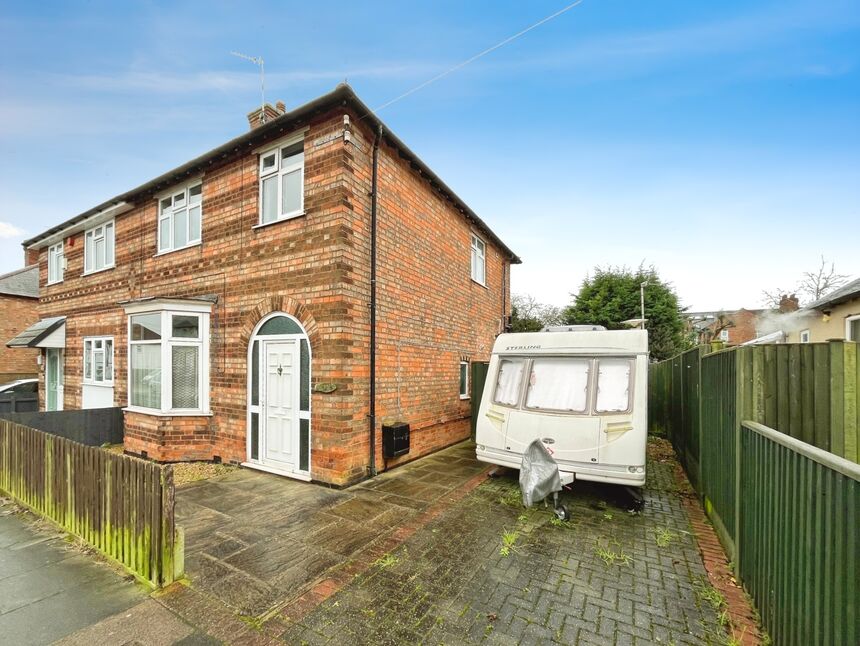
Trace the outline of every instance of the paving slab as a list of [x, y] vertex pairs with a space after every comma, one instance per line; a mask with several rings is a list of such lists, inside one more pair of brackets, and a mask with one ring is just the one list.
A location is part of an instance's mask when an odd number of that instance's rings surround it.
[[20, 513], [9, 501], [0, 499], [0, 637], [1, 642], [18, 646], [49, 644], [70, 634], [129, 608], [146, 598], [148, 591], [130, 582], [111, 568], [68, 544], [60, 533], [35, 526], [32, 515]]
[[263, 619], [363, 553], [373, 550], [401, 527], [487, 468], [474, 459], [474, 444], [464, 442], [346, 489], [339, 490], [245, 469], [217, 478], [176, 488], [177, 522], [186, 532], [186, 574], [192, 587], [211, 596], [241, 614]]

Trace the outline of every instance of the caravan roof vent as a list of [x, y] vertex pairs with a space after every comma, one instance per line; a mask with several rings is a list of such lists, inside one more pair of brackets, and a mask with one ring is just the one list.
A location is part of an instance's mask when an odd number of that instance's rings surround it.
[[557, 325], [555, 326], [546, 326], [540, 331], [545, 332], [562, 332], [585, 331], [605, 331], [606, 327], [599, 325]]

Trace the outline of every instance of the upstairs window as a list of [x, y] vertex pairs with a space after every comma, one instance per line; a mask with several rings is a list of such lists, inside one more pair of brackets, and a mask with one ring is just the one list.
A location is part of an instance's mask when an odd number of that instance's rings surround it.
[[728, 329], [724, 329], [722, 330], [721, 330], [719, 335], [719, 339], [724, 342], [728, 342], [729, 340], [729, 331]]
[[113, 220], [86, 231], [84, 237], [84, 274], [91, 273], [111, 268], [115, 265], [115, 237], [114, 233], [115, 225]]
[[89, 337], [84, 339], [84, 384], [107, 385], [113, 384], [113, 337]]
[[51, 284], [63, 282], [65, 265], [63, 241], [48, 248], [48, 276], [47, 283]]
[[163, 253], [195, 245], [201, 243], [202, 201], [202, 182], [197, 182], [177, 190], [170, 195], [159, 199], [158, 238], [158, 252]]
[[303, 215], [304, 177], [304, 139], [299, 139], [260, 154], [260, 224], [266, 224]]
[[485, 242], [472, 233], [471, 240], [471, 276], [472, 280], [482, 285], [486, 285], [486, 264], [485, 260], [486, 252], [486, 247]]

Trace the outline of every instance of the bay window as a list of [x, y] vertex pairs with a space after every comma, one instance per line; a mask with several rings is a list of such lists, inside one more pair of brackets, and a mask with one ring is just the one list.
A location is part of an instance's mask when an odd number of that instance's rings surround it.
[[163, 253], [195, 245], [201, 243], [202, 201], [202, 183], [198, 181], [187, 186], [172, 191], [170, 195], [161, 197], [159, 201], [158, 234], [158, 252]]
[[266, 151], [260, 154], [259, 172], [260, 176], [260, 225], [266, 224], [303, 215], [304, 179], [304, 139], [291, 137], [275, 148]]
[[94, 385], [111, 385], [113, 381], [113, 337], [86, 337], [84, 341], [84, 354], [83, 358], [84, 366], [84, 383]]
[[208, 413], [208, 356], [209, 312], [191, 307], [199, 311], [187, 311], [181, 308], [130, 313], [129, 324], [129, 405], [133, 408], [145, 409], [166, 414]]
[[115, 227], [114, 220], [87, 230], [84, 235], [84, 274], [91, 273], [111, 268], [115, 265]]

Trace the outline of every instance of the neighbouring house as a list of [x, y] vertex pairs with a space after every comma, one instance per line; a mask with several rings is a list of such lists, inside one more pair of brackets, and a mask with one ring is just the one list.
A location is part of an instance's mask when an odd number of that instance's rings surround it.
[[[0, 276], [0, 340], [4, 341], [13, 338], [39, 320], [38, 308], [39, 290], [39, 266], [35, 264]], [[0, 385], [21, 378], [31, 378], [36, 376], [38, 371], [37, 361], [40, 351], [33, 349], [24, 351], [8, 348], [3, 343], [0, 347]]]
[[[342, 485], [469, 437], [469, 363], [488, 359], [495, 337], [508, 326], [510, 311], [510, 266], [521, 261], [476, 214], [345, 85], [287, 113], [282, 103], [249, 113], [250, 131], [142, 185], [94, 207], [24, 242], [26, 249], [39, 251], [41, 351], [45, 352], [42, 407], [77, 408], [123, 406], [126, 451], [161, 461], [223, 460], [302, 479]], [[381, 426], [409, 424], [409, 452], [399, 457], [382, 456]]]
[[806, 305], [781, 321], [783, 330], [789, 343], [801, 343], [820, 342], [832, 340], [847, 340], [860, 342], [860, 279], [856, 279], [813, 302]]
[[730, 346], [743, 344], [757, 337], [757, 325], [764, 310], [741, 309], [730, 311], [725, 310], [700, 312], [686, 312], [687, 321], [699, 344], [707, 344], [713, 341], [721, 341]]

